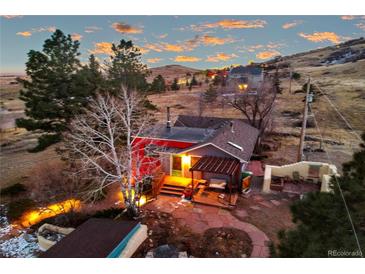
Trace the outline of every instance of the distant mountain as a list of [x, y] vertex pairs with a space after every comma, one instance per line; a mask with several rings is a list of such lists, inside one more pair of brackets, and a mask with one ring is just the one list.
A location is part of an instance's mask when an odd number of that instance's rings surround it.
[[148, 77], [148, 81], [150, 82], [154, 79], [153, 78], [160, 74], [161, 75], [163, 76], [166, 81], [173, 81], [174, 78], [184, 77], [188, 73], [192, 74], [201, 72], [203, 70], [200, 70], [184, 66], [178, 65], [167, 65], [165, 66], [158, 67], [152, 68], [150, 69], [151, 73], [152, 74]]

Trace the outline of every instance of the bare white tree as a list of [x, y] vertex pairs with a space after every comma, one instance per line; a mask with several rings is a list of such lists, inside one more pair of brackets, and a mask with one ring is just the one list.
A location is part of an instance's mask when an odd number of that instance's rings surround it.
[[122, 86], [119, 91], [117, 96], [113, 96], [108, 94], [99, 94], [96, 98], [91, 100], [89, 105], [84, 114], [76, 117], [70, 126], [70, 130], [66, 137], [66, 141], [67, 145], [71, 150], [81, 168], [78, 172], [86, 179], [90, 179], [90, 175], [95, 178], [86, 193], [89, 199], [91, 198], [108, 186], [115, 183], [119, 184], [124, 200], [125, 206], [130, 213], [134, 214], [138, 214], [138, 201], [141, 190], [141, 185], [147, 176], [151, 176], [157, 160], [144, 157], [141, 151], [144, 147], [137, 144], [142, 132], [152, 125], [153, 120], [151, 115], [143, 106], [144, 102], [144, 98], [134, 90], [129, 90]]

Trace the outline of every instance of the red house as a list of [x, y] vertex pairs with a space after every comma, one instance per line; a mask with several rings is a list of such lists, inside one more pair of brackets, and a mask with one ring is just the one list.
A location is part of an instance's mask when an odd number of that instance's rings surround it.
[[181, 195], [186, 187], [191, 187], [192, 190], [202, 185], [231, 193], [241, 188], [241, 175], [245, 171], [254, 149], [258, 136], [258, 130], [240, 119], [234, 119], [214, 117], [205, 117], [180, 115], [172, 126], [168, 107], [166, 124], [158, 124], [144, 132], [140, 137], [136, 138], [135, 147], [142, 162], [151, 169], [159, 169], [165, 176], [161, 193], [176, 195]]

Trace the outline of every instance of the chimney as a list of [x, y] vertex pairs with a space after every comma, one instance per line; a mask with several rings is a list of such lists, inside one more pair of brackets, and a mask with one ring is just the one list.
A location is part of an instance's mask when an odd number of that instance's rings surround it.
[[170, 107], [167, 107], [167, 120], [166, 127], [167, 129], [171, 129], [171, 125], [170, 114]]
[[230, 125], [231, 133], [235, 133], [234, 130], [234, 125], [233, 121], [230, 121]]

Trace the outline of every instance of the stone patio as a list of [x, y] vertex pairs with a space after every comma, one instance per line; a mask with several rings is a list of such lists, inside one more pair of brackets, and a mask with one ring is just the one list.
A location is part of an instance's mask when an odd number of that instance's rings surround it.
[[[251, 238], [253, 246], [253, 250], [250, 257], [269, 257], [269, 251], [268, 247], [269, 239], [266, 234], [253, 225], [239, 220], [235, 217], [227, 210], [209, 206], [194, 204], [184, 201], [179, 198], [164, 196], [159, 196], [158, 199], [144, 206], [147, 209], [170, 213], [177, 219], [181, 225], [187, 225], [194, 233], [202, 233], [210, 228], [231, 227], [245, 231]], [[248, 213], [244, 210], [241, 211], [242, 216]]]

